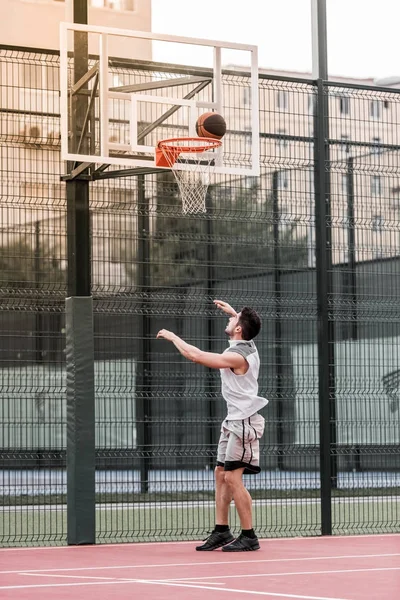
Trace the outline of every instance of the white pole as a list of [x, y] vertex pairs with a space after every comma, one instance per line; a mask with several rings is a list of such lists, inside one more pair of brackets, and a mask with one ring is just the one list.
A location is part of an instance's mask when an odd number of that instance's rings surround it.
[[108, 103], [109, 99], [108, 90], [109, 85], [108, 78], [108, 38], [107, 34], [102, 34], [100, 37], [100, 44], [99, 55], [100, 59], [99, 64], [99, 82], [100, 118], [100, 153], [103, 158], [103, 162], [107, 162], [104, 157], [108, 157], [109, 149], [109, 123], [108, 118], [109, 108]]
[[317, 79], [328, 80], [328, 64], [327, 41], [327, 21], [326, 0], [311, 0], [312, 43], [312, 73], [313, 79]]
[[68, 134], [69, 119], [68, 112], [68, 34], [65, 24], [61, 23], [60, 26], [60, 102], [61, 124], [61, 157], [64, 161], [69, 151], [68, 142], [69, 137]]
[[260, 171], [260, 154], [259, 107], [258, 71], [258, 49], [254, 48], [251, 52], [251, 92], [252, 112], [251, 116], [252, 124], [251, 122], [252, 142], [252, 162], [251, 167], [254, 175], [259, 177]]
[[[214, 104], [217, 108], [217, 112], [222, 115], [222, 107], [223, 103], [222, 90], [222, 63], [221, 48], [216, 47], [214, 50], [214, 58], [213, 62], [214, 66], [213, 89], [213, 100]], [[221, 167], [223, 162], [223, 145], [215, 152], [216, 156], [215, 161], [216, 166]]]

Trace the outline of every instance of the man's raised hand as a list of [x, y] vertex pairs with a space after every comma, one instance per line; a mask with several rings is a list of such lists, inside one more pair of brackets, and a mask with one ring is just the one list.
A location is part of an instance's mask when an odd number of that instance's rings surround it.
[[214, 300], [214, 302], [215, 306], [220, 309], [227, 314], [233, 316], [237, 316], [237, 312], [226, 302], [219, 300]]

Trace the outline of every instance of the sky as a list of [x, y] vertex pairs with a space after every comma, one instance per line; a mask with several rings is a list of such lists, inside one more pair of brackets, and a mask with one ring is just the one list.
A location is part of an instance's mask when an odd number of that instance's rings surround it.
[[[152, 0], [152, 32], [258, 45], [259, 53], [259, 66], [268, 69], [312, 73], [311, 0]], [[385, 78], [389, 76], [400, 76], [400, 0], [326, 0], [327, 6], [328, 67], [329, 77], [340, 76], [359, 78]], [[189, 47], [173, 49], [170, 44], [155, 45], [153, 59], [157, 61], [202, 66], [207, 66], [208, 56], [195, 51], [189, 54]], [[241, 62], [240, 56], [232, 56], [232, 61], [227, 54], [225, 64]]]

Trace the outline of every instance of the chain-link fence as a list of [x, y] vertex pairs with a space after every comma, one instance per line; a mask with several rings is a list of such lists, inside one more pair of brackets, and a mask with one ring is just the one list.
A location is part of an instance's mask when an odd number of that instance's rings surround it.
[[[332, 532], [336, 533], [400, 531], [400, 511], [398, 502], [400, 425], [399, 316], [400, 195], [399, 170], [400, 94], [357, 86], [324, 84], [322, 98], [314, 82], [259, 75], [261, 172], [260, 178], [221, 177], [210, 185], [205, 215], [183, 215], [176, 185], [168, 173], [104, 179], [90, 183], [92, 288], [94, 312], [96, 439], [96, 524], [98, 541], [201, 538], [213, 525], [213, 472], [220, 420], [225, 416], [218, 373], [184, 361], [172, 346], [154, 337], [161, 327], [169, 328], [204, 350], [223, 351], [225, 319], [216, 313], [211, 300], [222, 297], [238, 308], [247, 304], [258, 310], [264, 323], [257, 341], [262, 363], [260, 390], [271, 401], [263, 412], [267, 426], [262, 442], [262, 474], [245, 479], [254, 499], [255, 526], [260, 536], [320, 535], [325, 463], [321, 462], [322, 424], [329, 429], [329, 482]], [[58, 54], [3, 47], [1, 51], [1, 114], [0, 344], [1, 358], [0, 429], [1, 543], [5, 545], [64, 543], [67, 538], [65, 299], [67, 292], [67, 201], [60, 154]], [[157, 78], [157, 65], [152, 69], [125, 61], [114, 69], [125, 84]], [[229, 113], [248, 84], [244, 74], [224, 73], [225, 107]], [[321, 326], [326, 326], [325, 354], [321, 342]], [[325, 156], [318, 155], [318, 138], [325, 146]], [[320, 178], [324, 173], [326, 194], [321, 196]], [[321, 410], [321, 403], [329, 405], [328, 418]], [[321, 384], [328, 382], [326, 398]]]

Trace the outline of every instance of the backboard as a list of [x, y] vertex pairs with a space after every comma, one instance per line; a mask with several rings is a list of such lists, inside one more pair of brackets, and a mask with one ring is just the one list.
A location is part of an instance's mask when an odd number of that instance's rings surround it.
[[[250, 45], [69, 23], [60, 23], [61, 116], [61, 154], [64, 161], [102, 165], [116, 165], [133, 169], [155, 168], [155, 148], [160, 139], [196, 136], [195, 125], [197, 119], [202, 113], [216, 111], [224, 117], [227, 123], [227, 131], [220, 149], [214, 151], [212, 172], [216, 174], [230, 174], [242, 176], [259, 176], [259, 127], [257, 47]], [[179, 63], [140, 61], [141, 43], [155, 55], [178, 57]]]

